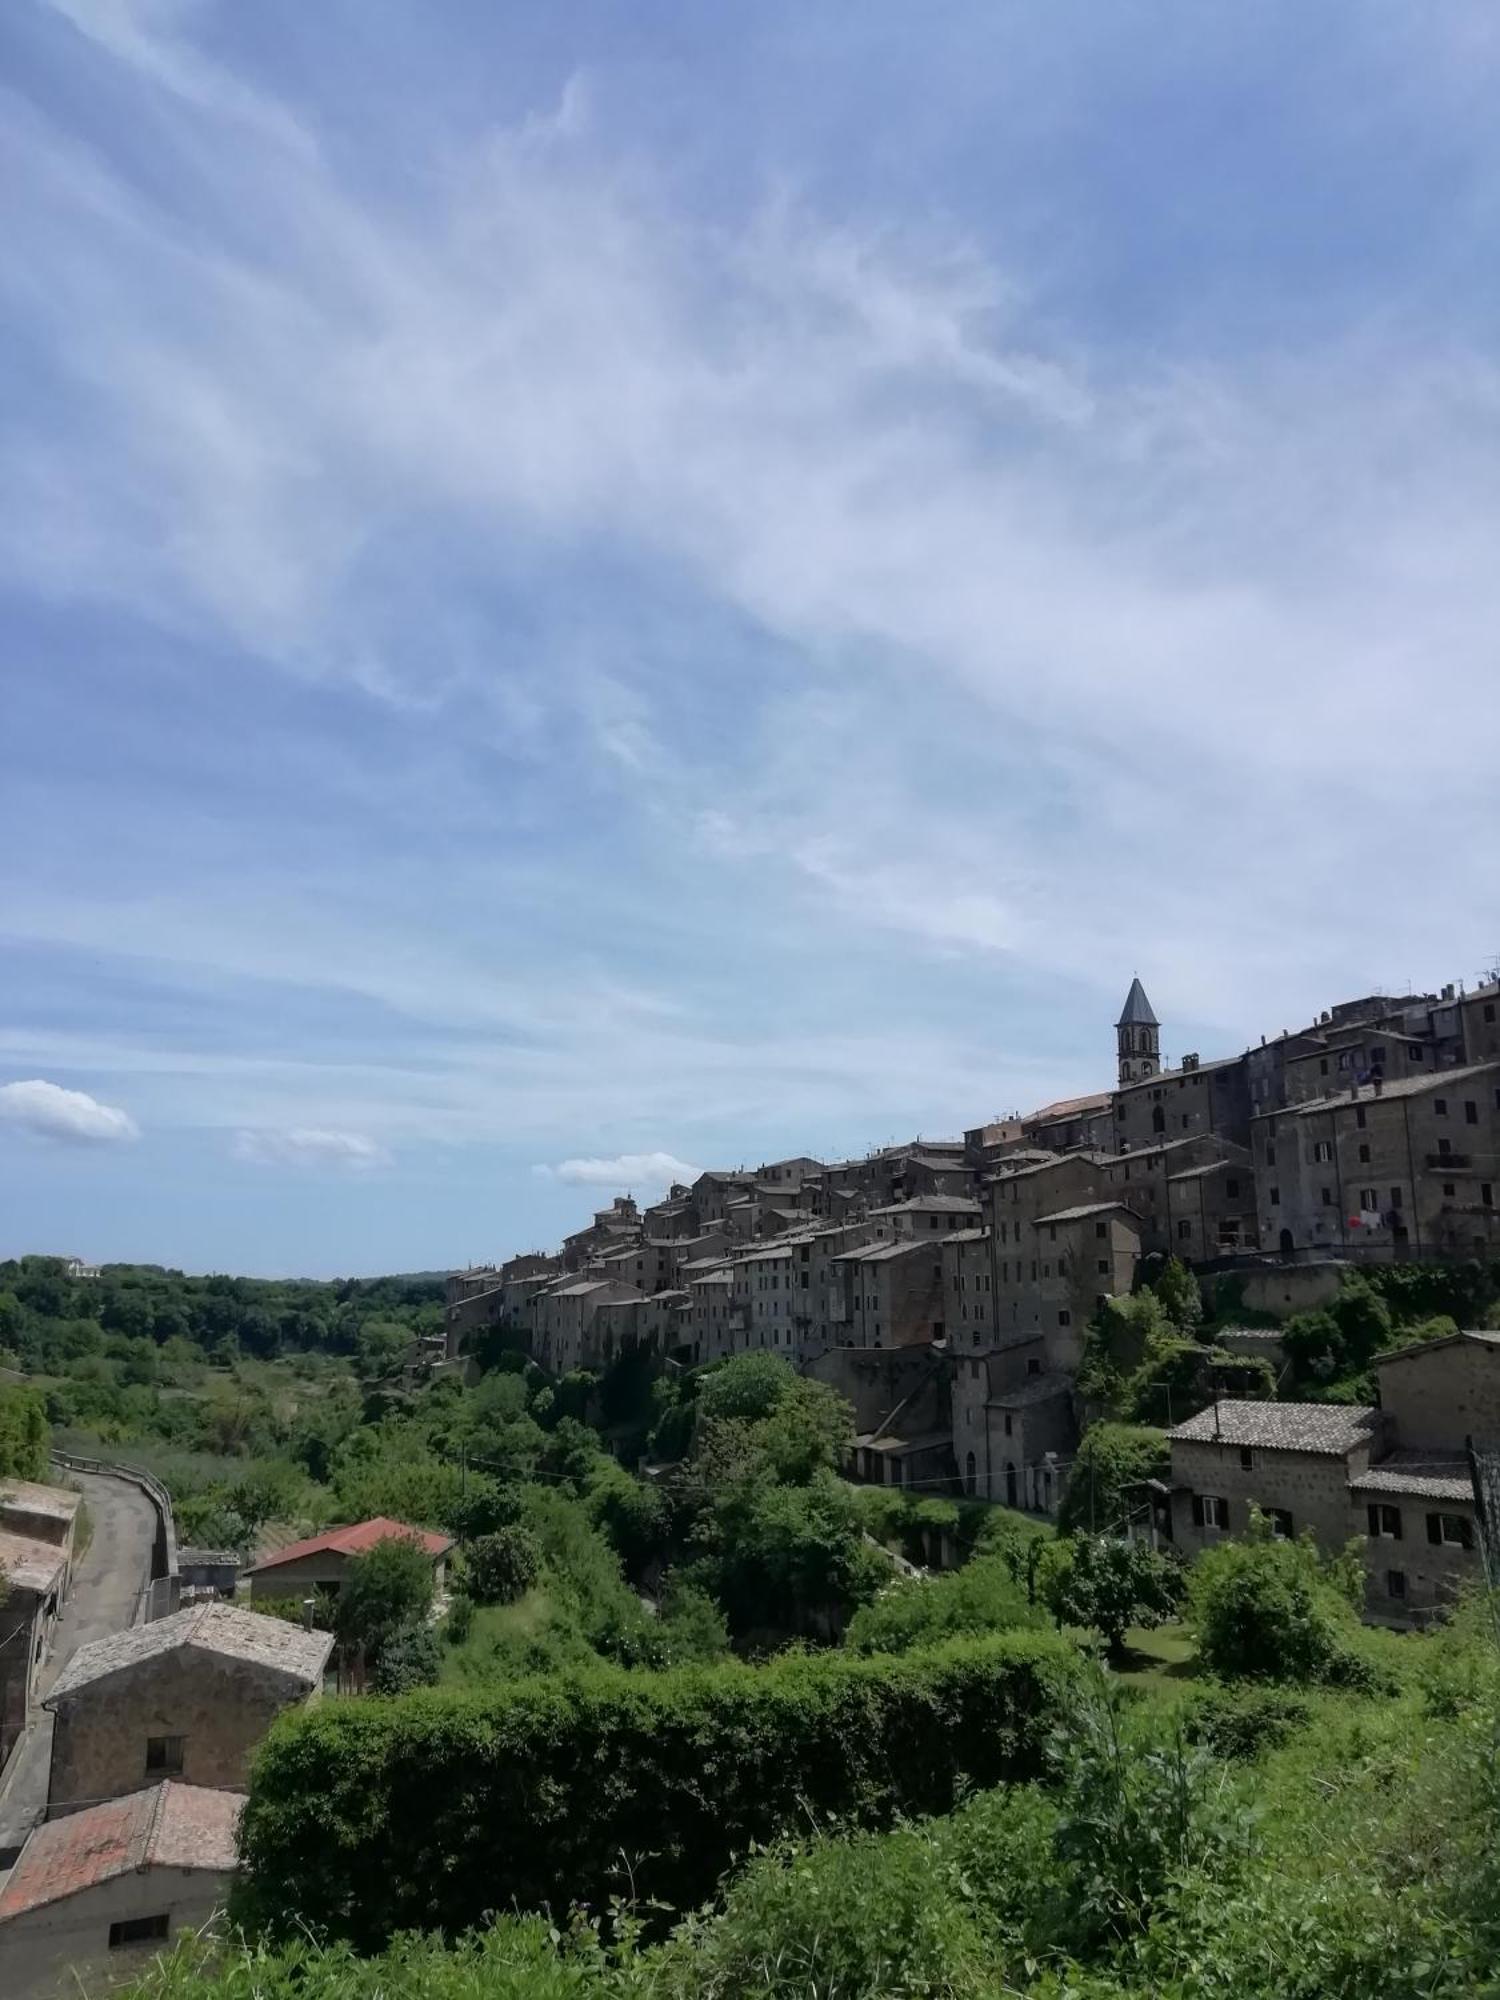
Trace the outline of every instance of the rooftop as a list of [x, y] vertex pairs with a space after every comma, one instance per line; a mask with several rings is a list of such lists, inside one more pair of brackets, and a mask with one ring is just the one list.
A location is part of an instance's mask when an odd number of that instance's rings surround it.
[[1071, 1377], [1059, 1372], [1051, 1372], [1026, 1379], [1012, 1389], [993, 1393], [988, 1400], [990, 1406], [1005, 1409], [1025, 1408], [1070, 1393], [1073, 1385]]
[[70, 1659], [44, 1702], [50, 1707], [105, 1679], [182, 1648], [252, 1664], [303, 1688], [319, 1687], [333, 1643], [332, 1635], [228, 1604], [212, 1602], [185, 1609], [157, 1622], [128, 1629], [82, 1647]]
[[51, 1515], [61, 1520], [71, 1520], [77, 1513], [83, 1498], [81, 1492], [40, 1483], [11, 1478], [0, 1481], [0, 1507], [12, 1502], [29, 1513]]
[[1160, 1026], [1138, 976], [1133, 978], [1117, 1026]]
[[1500, 1072], [1500, 1064], [1488, 1063], [1443, 1069], [1384, 1082], [1378, 1091], [1374, 1085], [1352, 1085], [1347, 1089], [1292, 1107], [1277, 1115], [1304, 1116], [1327, 1113], [1344, 1105], [1365, 1105], [1391, 1099], [1403, 1099], [1442, 1091], [1455, 1085]]
[[1221, 1400], [1168, 1432], [1169, 1441], [1212, 1443], [1342, 1457], [1379, 1437], [1381, 1413], [1375, 1406]]
[[1350, 1491], [1472, 1503], [1474, 1498], [1473, 1482], [1466, 1459], [1412, 1451], [1394, 1453], [1350, 1482]]
[[244, 1799], [239, 1794], [167, 1781], [158, 1786], [81, 1810], [40, 1825], [31, 1833], [0, 1895], [0, 1922], [71, 1896], [112, 1879], [153, 1867], [230, 1872], [237, 1863], [236, 1834]]
[[0, 1571], [11, 1586], [44, 1595], [56, 1585], [66, 1565], [66, 1551], [61, 1547], [4, 1529], [0, 1529]]
[[1053, 1102], [1025, 1115], [1024, 1124], [1033, 1125], [1058, 1121], [1089, 1112], [1107, 1110], [1111, 1100], [1109, 1092], [1101, 1092]]
[[1109, 1213], [1122, 1213], [1134, 1217], [1135, 1213], [1127, 1204], [1116, 1200], [1081, 1205], [1054, 1212], [1037, 1218], [1035, 1226], [1066, 1224]]
[[365, 1522], [328, 1530], [319, 1535], [284, 1546], [263, 1557], [246, 1573], [252, 1575], [314, 1553], [336, 1553], [352, 1556], [364, 1553], [381, 1542], [398, 1536], [414, 1540], [435, 1560], [454, 1546], [451, 1538], [385, 1517], [377, 1517]]
[[979, 1203], [971, 1197], [959, 1195], [949, 1196], [928, 1194], [913, 1197], [872, 1211], [873, 1215], [893, 1215], [906, 1213], [979, 1212]]

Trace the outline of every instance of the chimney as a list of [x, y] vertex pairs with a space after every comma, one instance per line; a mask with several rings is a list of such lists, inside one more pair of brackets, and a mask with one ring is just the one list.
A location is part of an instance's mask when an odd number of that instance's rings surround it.
[[1198, 1070], [1200, 1059], [1198, 1052], [1183, 1055], [1180, 1067], [1184, 1072]]

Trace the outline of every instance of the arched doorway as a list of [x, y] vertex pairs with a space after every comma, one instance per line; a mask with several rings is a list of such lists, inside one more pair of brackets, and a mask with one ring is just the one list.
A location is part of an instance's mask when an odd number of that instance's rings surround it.
[[1291, 1255], [1295, 1249], [1293, 1235], [1289, 1228], [1284, 1228], [1280, 1231], [1279, 1246], [1282, 1255]]

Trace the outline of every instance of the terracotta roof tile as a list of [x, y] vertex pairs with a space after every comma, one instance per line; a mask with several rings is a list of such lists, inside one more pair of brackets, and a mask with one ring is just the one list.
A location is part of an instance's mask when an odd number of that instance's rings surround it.
[[319, 1553], [338, 1553], [351, 1556], [364, 1553], [383, 1541], [399, 1536], [414, 1540], [435, 1560], [453, 1547], [452, 1538], [383, 1517], [378, 1517], [365, 1522], [328, 1530], [322, 1534], [279, 1548], [263, 1558], [245, 1573], [253, 1575], [308, 1555]]
[[33, 1830], [0, 1895], [0, 1922], [119, 1877], [153, 1866], [219, 1872], [231, 1872], [237, 1864], [236, 1834], [244, 1800], [239, 1794], [169, 1782], [50, 1821]]

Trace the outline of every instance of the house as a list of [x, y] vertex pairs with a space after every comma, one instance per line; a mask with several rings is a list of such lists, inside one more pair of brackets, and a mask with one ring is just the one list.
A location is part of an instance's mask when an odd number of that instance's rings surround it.
[[886, 1346], [927, 1343], [943, 1334], [942, 1241], [903, 1237], [892, 1241], [878, 1242], [837, 1255], [831, 1262], [841, 1277], [841, 1295], [830, 1303], [830, 1337], [836, 1345]]
[[136, 1978], [177, 1931], [202, 1928], [222, 1903], [237, 1865], [236, 1836], [243, 1799], [234, 1793], [166, 1781], [128, 1797], [99, 1803], [39, 1826], [31, 1833], [0, 1894], [0, 1992], [9, 2000], [47, 2000]]
[[433, 1566], [435, 1589], [443, 1588], [447, 1557], [453, 1546], [452, 1538], [380, 1516], [362, 1523], [336, 1528], [273, 1551], [248, 1568], [252, 1597], [304, 1596], [317, 1591], [336, 1592], [342, 1585], [351, 1559], [396, 1536], [412, 1540], [424, 1550]]
[[1048, 1338], [1040, 1333], [978, 1354], [955, 1353], [953, 1363], [952, 1416], [953, 1449], [962, 1490], [969, 1496], [1048, 1513], [1054, 1512], [1061, 1495], [1062, 1478], [1076, 1443], [1071, 1377], [1048, 1362]]
[[217, 1550], [179, 1544], [178, 1569], [184, 1603], [210, 1596], [231, 1601], [235, 1593], [243, 1560], [241, 1554], [234, 1550]]
[[1188, 1551], [1245, 1528], [1254, 1503], [1287, 1535], [1310, 1530], [1320, 1547], [1333, 1554], [1357, 1538], [1365, 1557], [1367, 1617], [1395, 1624], [1423, 1623], [1450, 1607], [1462, 1584], [1478, 1577], [1478, 1518], [1465, 1440], [1500, 1440], [1500, 1333], [1477, 1329], [1391, 1351], [1375, 1359], [1380, 1403], [1360, 1406], [1220, 1401], [1169, 1432], [1172, 1460], [1171, 1533]]
[[317, 1698], [333, 1643], [332, 1635], [213, 1600], [83, 1646], [68, 1662], [43, 1704], [54, 1714], [48, 1806], [51, 1814], [151, 1787], [170, 1775], [192, 1786], [243, 1790], [251, 1754], [281, 1710]]
[[0, 1770], [4, 1766], [32, 1719], [37, 1676], [46, 1655], [68, 1579], [71, 1547], [0, 1527], [0, 1570], [8, 1589], [0, 1615]]

